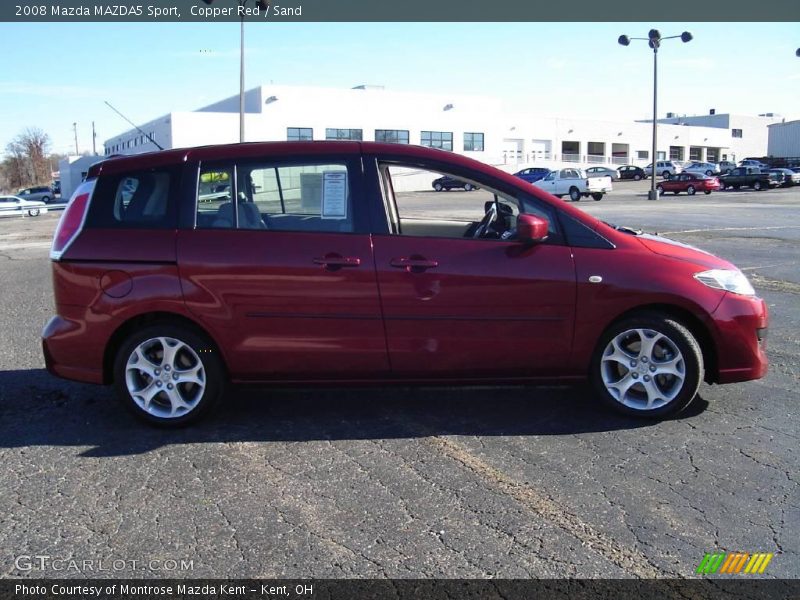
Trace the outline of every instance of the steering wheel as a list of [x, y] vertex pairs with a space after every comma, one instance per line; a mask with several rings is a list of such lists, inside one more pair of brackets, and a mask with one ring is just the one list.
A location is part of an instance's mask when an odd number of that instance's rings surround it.
[[475, 230], [473, 237], [475, 239], [481, 238], [489, 231], [489, 227], [497, 220], [498, 214], [496, 202], [493, 202]]

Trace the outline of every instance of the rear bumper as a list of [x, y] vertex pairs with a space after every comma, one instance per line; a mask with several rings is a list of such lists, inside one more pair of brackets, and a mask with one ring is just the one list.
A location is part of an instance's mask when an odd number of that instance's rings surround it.
[[79, 341], [84, 337], [83, 333], [84, 327], [82, 323], [59, 316], [53, 316], [45, 326], [42, 333], [42, 341], [43, 353], [47, 370], [53, 375], [67, 379], [88, 383], [103, 384], [103, 373], [102, 354], [98, 355], [97, 349], [88, 348], [83, 350]]
[[768, 325], [768, 310], [764, 301], [756, 297], [749, 297], [728, 293], [713, 314], [719, 337], [717, 346], [718, 350], [717, 360], [718, 364], [716, 383], [731, 383], [759, 379], [767, 373], [768, 363], [766, 352], [766, 337]]

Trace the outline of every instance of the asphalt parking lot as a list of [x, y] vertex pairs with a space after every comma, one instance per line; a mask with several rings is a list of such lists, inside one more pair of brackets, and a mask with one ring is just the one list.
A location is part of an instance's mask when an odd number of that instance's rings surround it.
[[[746, 272], [770, 306], [770, 374], [760, 381], [724, 386], [703, 386], [694, 405], [677, 419], [656, 423], [607, 414], [585, 388], [355, 389], [241, 391], [211, 420], [178, 432], [147, 429], [121, 409], [108, 389], [60, 381], [45, 372], [38, 335], [53, 309], [47, 250], [59, 213], [0, 220], [0, 461], [0, 575], [8, 577], [398, 577], [402, 578], [657, 577], [691, 577], [706, 551], [776, 552], [764, 577], [800, 578], [800, 412], [798, 408], [800, 376], [800, 188], [646, 199], [647, 182], [619, 182], [603, 201], [583, 200], [578, 206], [607, 221], [657, 231], [730, 259]], [[21, 555], [92, 562], [93, 568], [26, 568]], [[114, 560], [126, 561], [121, 570], [99, 570], [101, 558], [108, 569]], [[452, 191], [447, 198], [460, 203], [469, 193]]]

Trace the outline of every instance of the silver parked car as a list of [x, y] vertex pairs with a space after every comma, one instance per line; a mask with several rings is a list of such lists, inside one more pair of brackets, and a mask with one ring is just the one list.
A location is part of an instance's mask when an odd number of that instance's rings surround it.
[[618, 170], [614, 168], [605, 167], [599, 166], [594, 166], [596, 167], [591, 167], [584, 170], [587, 176], [594, 177], [601, 177], [606, 176], [610, 177], [612, 181], [616, 181], [620, 179], [620, 175]]
[[[681, 165], [674, 161], [668, 160], [656, 161], [655, 175], [660, 175], [665, 179], [673, 175], [681, 173], [683, 169]], [[648, 177], [653, 175], [653, 167], [652, 163], [643, 168]]]
[[733, 169], [737, 167], [736, 162], [724, 160], [719, 162], [718, 166], [721, 174], [727, 174]]
[[53, 199], [55, 195], [50, 187], [46, 186], [36, 186], [19, 190], [17, 196], [25, 200], [40, 201], [47, 203]]
[[684, 168], [685, 173], [686, 172], [700, 173], [709, 176], [721, 174], [720, 167], [715, 163], [694, 161]]
[[37, 216], [47, 212], [46, 204], [41, 201], [36, 201], [28, 200], [15, 196], [0, 196], [0, 216], [17, 216], [22, 215]]

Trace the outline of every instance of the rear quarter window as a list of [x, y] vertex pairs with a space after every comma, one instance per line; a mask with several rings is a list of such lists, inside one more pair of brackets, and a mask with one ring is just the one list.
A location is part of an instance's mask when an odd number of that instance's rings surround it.
[[140, 228], [169, 229], [177, 227], [177, 202], [179, 193], [180, 169], [176, 167], [134, 171], [129, 173], [100, 176], [96, 185], [87, 217], [87, 226], [97, 228]]

